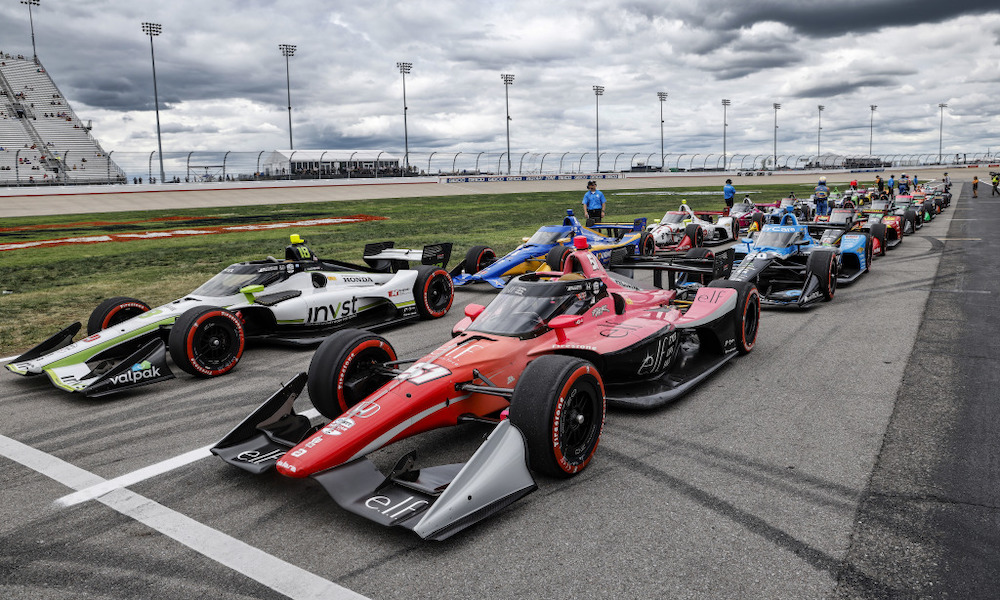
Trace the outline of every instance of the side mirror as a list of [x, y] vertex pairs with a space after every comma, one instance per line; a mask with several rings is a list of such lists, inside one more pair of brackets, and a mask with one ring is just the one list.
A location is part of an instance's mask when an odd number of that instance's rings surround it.
[[485, 306], [478, 304], [467, 304], [464, 310], [464, 314], [471, 319], [474, 320], [485, 310]]
[[254, 294], [259, 293], [264, 291], [264, 286], [259, 284], [254, 285], [246, 286], [239, 290], [245, 297], [248, 303], [254, 303], [255, 299]]
[[583, 316], [579, 315], [560, 315], [550, 320], [547, 325], [556, 331], [557, 339], [558, 343], [565, 343], [567, 339], [565, 330], [569, 328], [575, 327], [583, 323]]

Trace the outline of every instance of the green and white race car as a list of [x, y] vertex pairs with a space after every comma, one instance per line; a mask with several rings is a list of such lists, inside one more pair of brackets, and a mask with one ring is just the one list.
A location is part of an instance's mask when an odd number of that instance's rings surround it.
[[[215, 377], [229, 372], [237, 365], [249, 338], [299, 345], [318, 344], [331, 332], [346, 327], [375, 329], [417, 318], [440, 318], [448, 312], [454, 299], [454, 286], [446, 268], [451, 252], [451, 243], [425, 246], [423, 250], [394, 249], [392, 241], [365, 245], [365, 266], [317, 258], [298, 235], [292, 235], [283, 261], [273, 257], [231, 265], [189, 294], [155, 309], [135, 298], [117, 297], [103, 301], [92, 313], [87, 324], [87, 337], [72, 342], [82, 325], [77, 322], [5, 365], [9, 371], [22, 375], [46, 374], [57, 388], [94, 397], [173, 378], [166, 359], [168, 352], [175, 366], [197, 377]], [[409, 263], [415, 261], [420, 264], [411, 270]]]

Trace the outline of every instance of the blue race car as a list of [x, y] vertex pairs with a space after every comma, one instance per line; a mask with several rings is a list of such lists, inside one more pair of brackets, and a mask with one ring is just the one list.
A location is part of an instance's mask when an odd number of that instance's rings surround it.
[[640, 218], [629, 224], [606, 223], [581, 225], [571, 208], [560, 226], [543, 226], [511, 252], [499, 258], [493, 250], [486, 246], [476, 246], [469, 249], [463, 262], [450, 272], [455, 286], [459, 286], [472, 283], [485, 282], [496, 288], [503, 288], [509, 279], [518, 275], [539, 270], [562, 271], [564, 263], [573, 251], [572, 242], [574, 237], [585, 236], [593, 254], [606, 266], [616, 265], [630, 256], [651, 256], [655, 249], [653, 237], [646, 231], [646, 218]]
[[729, 279], [756, 283], [764, 304], [773, 305], [804, 306], [820, 301], [828, 301], [833, 298], [838, 283], [850, 283], [868, 269], [870, 261], [868, 234], [861, 232], [844, 233], [840, 238], [838, 247], [824, 245], [810, 235], [807, 225], [799, 223], [794, 214], [786, 213], [779, 224], [766, 224], [754, 238], [744, 238], [734, 246], [737, 262]]

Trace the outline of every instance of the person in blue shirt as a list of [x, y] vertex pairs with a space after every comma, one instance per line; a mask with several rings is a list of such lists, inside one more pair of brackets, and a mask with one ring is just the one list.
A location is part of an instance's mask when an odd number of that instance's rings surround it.
[[732, 184], [732, 180], [727, 178], [725, 186], [724, 185], [723, 189], [724, 200], [726, 204], [726, 215], [728, 215], [730, 210], [734, 204], [734, 199], [736, 192], [735, 188]]
[[816, 207], [816, 215], [820, 216], [829, 215], [828, 206], [829, 189], [826, 184], [826, 177], [820, 177], [818, 184], [814, 190], [814, 195]]
[[606, 199], [603, 193], [597, 189], [596, 181], [590, 180], [587, 185], [588, 191], [583, 195], [582, 203], [587, 212], [588, 217], [596, 223], [600, 223], [604, 215], [605, 211]]
[[888, 191], [891, 198], [895, 196], [895, 175], [891, 175], [887, 182], [888, 186]]

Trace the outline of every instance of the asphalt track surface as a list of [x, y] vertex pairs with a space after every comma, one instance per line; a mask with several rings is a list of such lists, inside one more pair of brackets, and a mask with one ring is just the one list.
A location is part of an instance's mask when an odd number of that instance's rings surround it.
[[[679, 402], [652, 412], [610, 411], [596, 459], [584, 473], [567, 481], [537, 478], [540, 490], [444, 543], [426, 543], [407, 531], [388, 530], [339, 509], [316, 484], [270, 475], [254, 477], [208, 456], [206, 449], [283, 382], [308, 365], [311, 350], [251, 347], [233, 374], [212, 381], [179, 378], [107, 400], [89, 400], [57, 391], [46, 381], [0, 373], [0, 598], [40, 598], [496, 598], [1000, 598], [998, 498], [997, 383], [997, 211], [986, 194], [974, 200], [967, 184], [946, 212], [881, 259], [853, 286], [840, 288], [834, 301], [801, 311], [765, 311], [757, 346]], [[373, 459], [385, 469], [411, 448], [419, 452], [418, 466], [464, 461], [489, 431], [485, 426], [465, 425], [418, 436], [375, 453]], [[482, 288], [460, 289], [448, 316], [387, 332], [401, 356], [418, 356], [444, 342], [467, 302], [487, 303], [496, 292]], [[296, 405], [300, 412], [312, 408], [305, 396]]]

